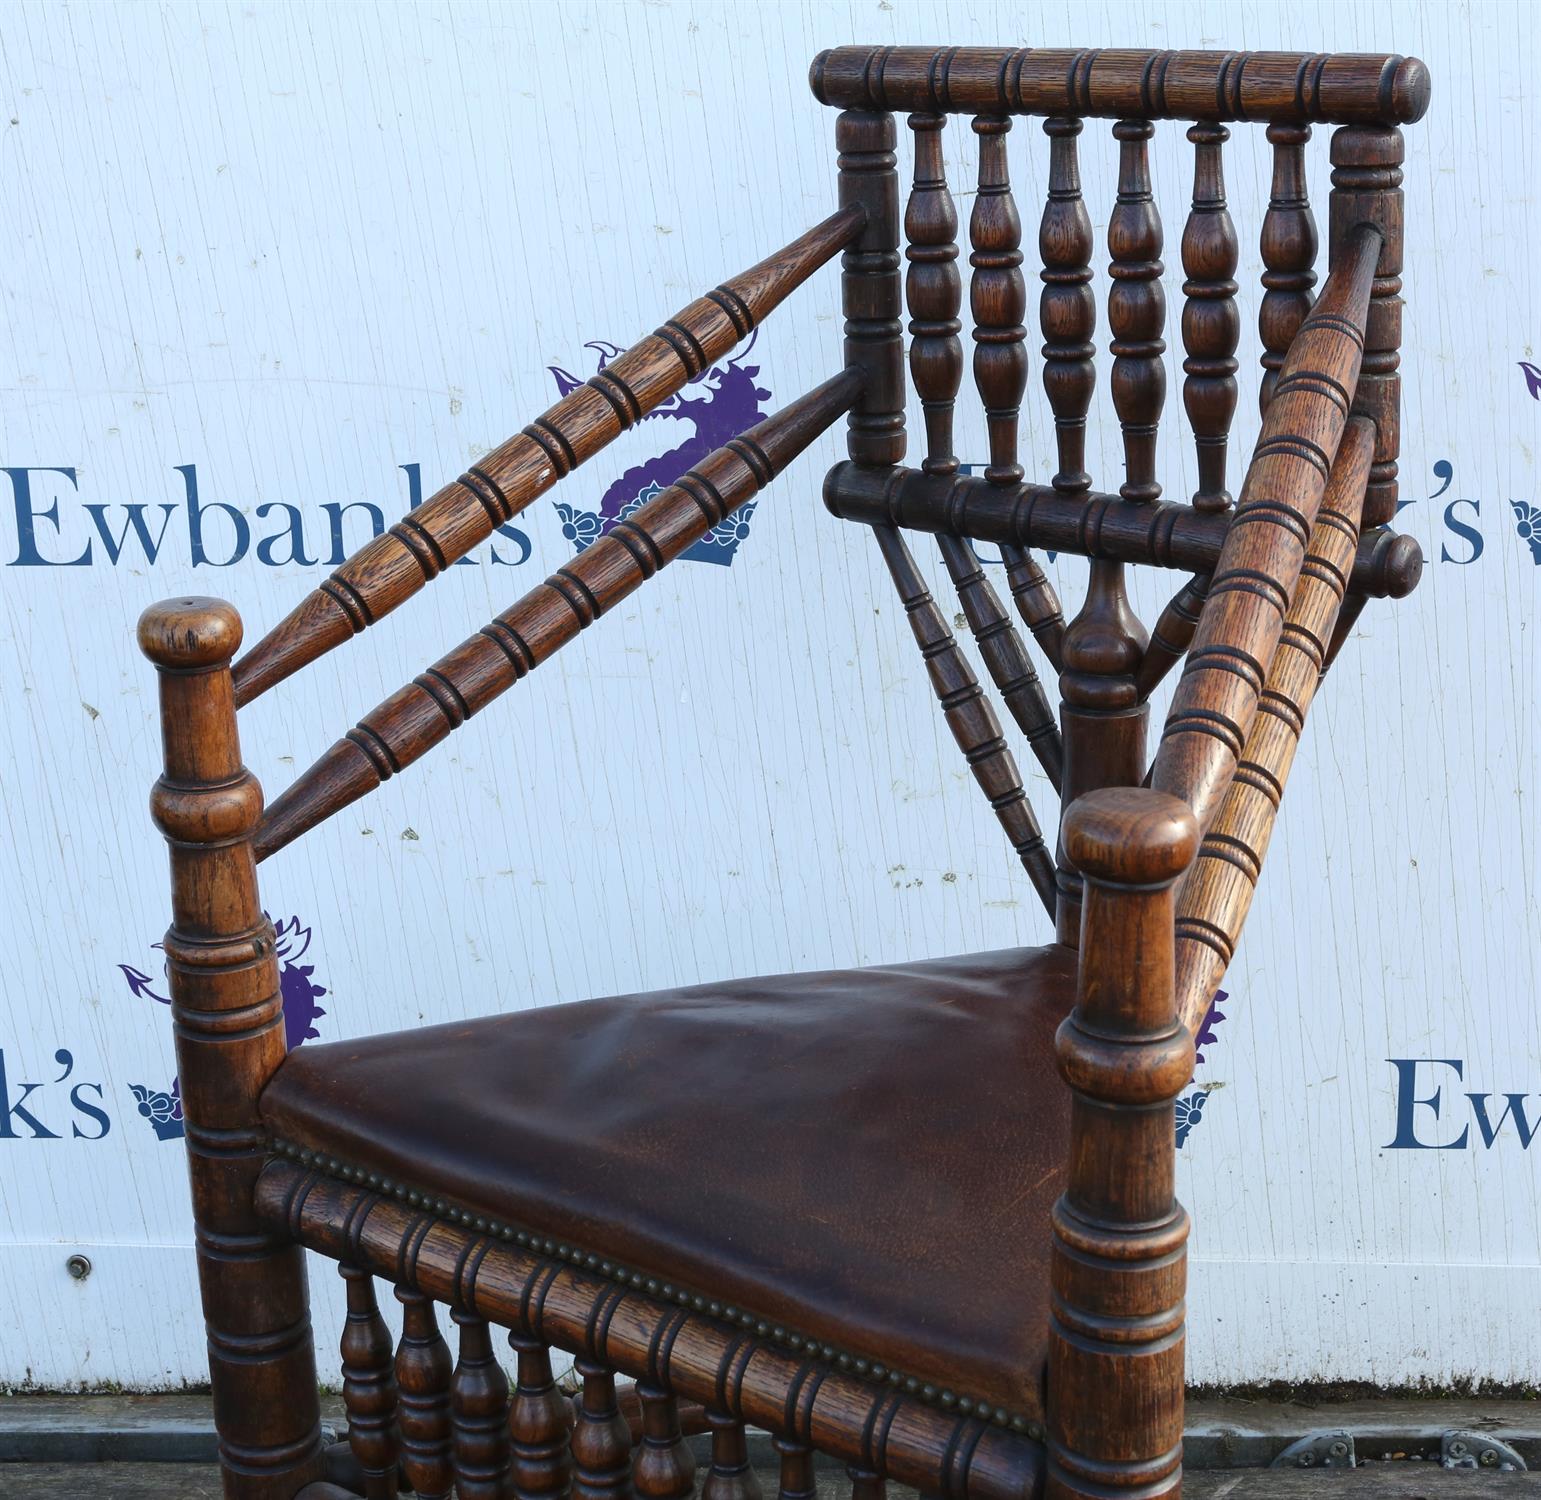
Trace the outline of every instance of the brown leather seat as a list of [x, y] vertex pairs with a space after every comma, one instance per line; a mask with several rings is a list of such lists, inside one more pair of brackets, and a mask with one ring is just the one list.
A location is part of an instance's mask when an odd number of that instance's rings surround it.
[[1028, 1417], [1041, 1415], [1047, 1316], [1048, 1217], [1068, 1158], [1068, 1092], [1054, 1073], [1053, 1032], [1073, 1001], [1076, 953], [1058, 945], [887, 967], [781, 976], [569, 1004], [298, 1050], [262, 1095], [262, 1114], [274, 1137], [447, 1199], [462, 1208], [577, 1245], [866, 1360]]

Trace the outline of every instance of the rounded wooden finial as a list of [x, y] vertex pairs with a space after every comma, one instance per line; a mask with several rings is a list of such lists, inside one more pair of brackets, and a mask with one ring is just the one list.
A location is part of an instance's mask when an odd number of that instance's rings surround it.
[[1066, 853], [1080, 873], [1097, 880], [1121, 884], [1154, 885], [1174, 879], [1190, 866], [1199, 843], [1199, 825], [1186, 803], [1167, 794], [1141, 787], [1101, 788], [1079, 798], [1065, 813], [1063, 832]]
[[1419, 584], [1425, 560], [1422, 548], [1415, 538], [1406, 534], [1398, 534], [1393, 539], [1386, 553], [1386, 572], [1389, 597], [1399, 599], [1409, 596]]
[[809, 84], [812, 92], [819, 103], [827, 105], [828, 101], [824, 84], [825, 69], [832, 49], [824, 49], [818, 53], [811, 63], [809, 71]]
[[242, 641], [242, 624], [235, 607], [222, 600], [204, 596], [184, 596], [158, 602], [148, 607], [138, 620], [137, 637], [142, 652], [159, 667], [189, 669], [217, 666], [233, 658]]
[[1431, 78], [1427, 66], [1417, 57], [1404, 57], [1396, 68], [1391, 82], [1391, 114], [1400, 123], [1409, 124], [1420, 120], [1428, 109], [1431, 96]]

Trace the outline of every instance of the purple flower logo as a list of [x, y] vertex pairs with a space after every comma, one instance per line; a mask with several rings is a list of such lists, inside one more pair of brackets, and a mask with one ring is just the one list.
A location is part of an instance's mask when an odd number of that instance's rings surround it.
[[[287, 1048], [291, 1050], [320, 1035], [314, 1023], [327, 1012], [317, 1003], [328, 991], [313, 981], [315, 965], [299, 962], [309, 949], [312, 933], [295, 915], [275, 924], [276, 952], [280, 968], [280, 987]], [[168, 1091], [157, 1090], [141, 1084], [129, 1085], [139, 1114], [150, 1122], [159, 1140], [181, 1139], [184, 1128], [179, 1082], [174, 1079]], [[151, 976], [124, 962], [118, 966], [133, 994], [169, 1006], [171, 997], [157, 990]]]
[[[742, 363], [755, 343], [754, 339], [735, 357], [713, 367], [691, 382], [687, 389], [648, 413], [642, 421], [667, 420], [689, 424], [691, 434], [668, 450], [627, 470], [604, 492], [597, 511], [585, 511], [558, 501], [555, 506], [564, 537], [579, 553], [675, 481], [696, 463], [765, 416], [771, 392], [758, 385], [759, 367]], [[682, 554], [683, 559], [729, 565], [748, 532], [755, 502], [745, 504]], [[599, 371], [622, 351], [607, 341], [592, 341], [583, 346], [596, 352]], [[583, 382], [560, 366], [548, 366], [562, 397]]]
[[[1176, 1102], [1176, 1143], [1178, 1150], [1183, 1148], [1191, 1132], [1200, 1122], [1207, 1099], [1214, 1090], [1214, 1085], [1196, 1085]], [[1203, 1066], [1206, 1060], [1205, 1049], [1218, 1044], [1217, 1028], [1227, 1018], [1219, 1006], [1229, 998], [1227, 992], [1222, 989], [1216, 991], [1195, 1037], [1195, 1068]]]

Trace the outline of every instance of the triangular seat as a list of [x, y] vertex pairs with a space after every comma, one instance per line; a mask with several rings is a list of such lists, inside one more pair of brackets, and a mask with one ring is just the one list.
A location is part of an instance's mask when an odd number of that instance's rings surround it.
[[872, 1362], [1017, 1416], [1040, 1417], [1048, 1317], [1048, 1212], [1063, 1188], [1070, 1094], [1055, 1074], [1053, 1032], [1074, 1001], [1076, 953], [1054, 945], [887, 967], [775, 976], [581, 1002], [300, 1049], [286, 1060], [262, 1097], [262, 1117], [274, 1137], [501, 1222], [550, 1236], [762, 1320], [774, 1331]]

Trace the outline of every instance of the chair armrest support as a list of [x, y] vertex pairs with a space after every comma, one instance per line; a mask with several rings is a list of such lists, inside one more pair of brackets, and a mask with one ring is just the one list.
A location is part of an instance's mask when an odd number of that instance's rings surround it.
[[1067, 855], [1084, 880], [1077, 1003], [1056, 1037], [1060, 1073], [1072, 1090], [1071, 1149], [1065, 1192], [1053, 1213], [1052, 1304], [1048, 1378], [1049, 1494], [1089, 1499], [1130, 1491], [1143, 1499], [1181, 1493], [1186, 1213], [1176, 1200], [1174, 1099], [1193, 1074], [1194, 1045], [1176, 1010], [1173, 947], [1175, 889], [1198, 849], [1198, 822], [1180, 799], [1143, 788], [1103, 788], [1079, 798], [1066, 812], [1063, 836]]

